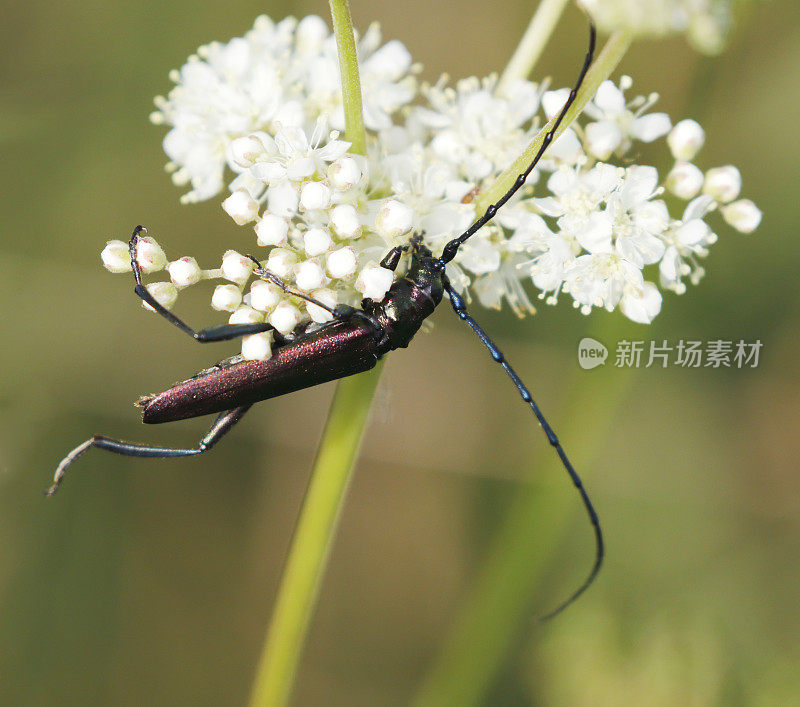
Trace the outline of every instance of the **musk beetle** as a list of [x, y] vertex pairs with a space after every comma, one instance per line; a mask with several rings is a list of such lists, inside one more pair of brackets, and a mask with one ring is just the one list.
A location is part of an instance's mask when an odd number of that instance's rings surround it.
[[[360, 309], [339, 305], [334, 309], [294, 289], [256, 262], [254, 274], [330, 312], [333, 321], [317, 329], [299, 331], [290, 339], [278, 338], [272, 357], [264, 361], [228, 359], [159, 394], [140, 399], [144, 423], [162, 423], [214, 413], [219, 415], [195, 448], [170, 448], [136, 444], [96, 435], [76, 447], [59, 463], [47, 495], [55, 494], [68, 467], [91, 447], [133, 457], [180, 457], [198, 455], [212, 448], [242, 417], [254, 403], [371, 369], [383, 355], [393, 350], [406, 347], [446, 294], [454, 311], [477, 335], [494, 360], [500, 364], [536, 417], [580, 495], [595, 534], [596, 552], [593, 567], [582, 585], [549, 616], [561, 611], [588, 588], [601, 568], [604, 552], [603, 537], [597, 514], [580, 479], [558, 439], [520, 378], [495, 344], [468, 312], [464, 300], [453, 288], [445, 272], [445, 265], [453, 259], [462, 245], [495, 215], [499, 209], [520, 189], [552, 141], [556, 131], [574, 100], [593, 59], [596, 29], [590, 24], [589, 48], [577, 80], [562, 109], [527, 169], [517, 177], [510, 189], [462, 234], [448, 242], [438, 258], [415, 236], [407, 245], [395, 247], [384, 258], [380, 265], [395, 271], [404, 253], [411, 255], [406, 273], [393, 283], [381, 302], [364, 299]], [[265, 323], [223, 325], [195, 331], [156, 301], [143, 285], [137, 257], [137, 242], [143, 227], [138, 226], [129, 240], [136, 295], [171, 323], [199, 342], [213, 342], [233, 339], [273, 329]]]

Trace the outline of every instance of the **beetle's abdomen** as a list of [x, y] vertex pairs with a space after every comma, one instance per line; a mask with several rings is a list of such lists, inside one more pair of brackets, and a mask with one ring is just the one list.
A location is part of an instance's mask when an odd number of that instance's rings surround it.
[[380, 357], [374, 324], [359, 318], [335, 323], [300, 338], [275, 350], [272, 357], [265, 361], [245, 361], [178, 384], [146, 402], [143, 412], [143, 423], [161, 423], [200, 416], [254, 403], [371, 369]]

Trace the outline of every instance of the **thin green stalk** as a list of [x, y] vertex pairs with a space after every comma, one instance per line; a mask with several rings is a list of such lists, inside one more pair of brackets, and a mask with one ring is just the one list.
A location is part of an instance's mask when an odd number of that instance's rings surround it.
[[[483, 703], [511, 648], [523, 633], [536, 629], [534, 603], [544, 570], [561, 543], [567, 525], [580, 511], [580, 503], [572, 486], [566, 484], [560, 492], [543, 492], [539, 486], [526, 486], [514, 499], [490, 542], [486, 559], [414, 702], [414, 707], [469, 707]], [[577, 371], [572, 381], [565, 382], [564, 389], [575, 391], [559, 417], [558, 433], [589, 489], [593, 487], [592, 478], [598, 471], [591, 463], [610, 429], [613, 417], [633, 379], [633, 368], [616, 371]], [[564, 472], [547, 445], [543, 444], [532, 465], [536, 478], [551, 478]], [[609, 345], [623, 335], [628, 326], [617, 317], [606, 329], [591, 334]], [[544, 614], [551, 607], [538, 605], [538, 614]]]
[[250, 704], [254, 707], [279, 707], [288, 703], [333, 540], [370, 407], [380, 374], [380, 365], [371, 371], [342, 380], [338, 385], [331, 407], [281, 582], [272, 620], [258, 667]]
[[[259, 662], [251, 696], [251, 707], [283, 707], [289, 701], [342, 509], [382, 366], [380, 362], [372, 371], [341, 380], [337, 386], [322, 439], [319, 447], [280, 585], [273, 615]], [[347, 0], [329, 0], [340, 63], [347, 139], [352, 143], [351, 152], [365, 155], [366, 139], [362, 115], [360, 84], [353, 28]]]
[[346, 126], [346, 137], [352, 144], [350, 151], [359, 154], [366, 154], [366, 139], [363, 118], [361, 90], [354, 32], [348, 0], [330, 0], [333, 28], [336, 39], [342, 82], [342, 89]]
[[528, 77], [542, 53], [553, 30], [569, 0], [541, 0], [539, 5], [515, 51], [500, 78], [497, 87], [497, 92], [502, 95], [509, 87], [512, 82], [518, 79], [524, 79]]
[[[556, 138], [576, 119], [588, 101], [593, 97], [601, 83], [610, 76], [630, 46], [632, 37], [630, 32], [619, 30], [613, 33], [589, 70], [573, 104], [554, 134]], [[498, 177], [494, 184], [478, 196], [476, 210], [479, 214], [506, 193], [520, 173], [524, 172], [541, 146], [545, 136], [555, 123], [555, 116], [538, 133], [520, 157]]]

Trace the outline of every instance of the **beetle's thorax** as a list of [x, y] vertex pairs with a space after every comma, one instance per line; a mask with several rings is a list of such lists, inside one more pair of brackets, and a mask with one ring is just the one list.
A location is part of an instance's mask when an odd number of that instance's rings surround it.
[[443, 298], [443, 290], [441, 274], [441, 263], [425, 249], [419, 248], [412, 253], [412, 259], [407, 273], [393, 284], [381, 302], [376, 303], [366, 299], [363, 305], [364, 309], [381, 328], [385, 336], [382, 348], [386, 351], [407, 347], [425, 319], [434, 311]]

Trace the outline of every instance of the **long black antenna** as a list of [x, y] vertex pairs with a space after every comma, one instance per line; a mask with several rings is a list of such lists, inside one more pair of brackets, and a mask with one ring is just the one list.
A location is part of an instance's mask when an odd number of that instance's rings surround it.
[[586, 579], [568, 598], [542, 618], [549, 619], [560, 613], [585, 592], [595, 579], [601, 567], [604, 556], [604, 540], [598, 516], [579, 475], [574, 468], [560, 442], [527, 388], [498, 347], [468, 312], [464, 300], [453, 288], [444, 271], [444, 265], [453, 259], [461, 246], [484, 225], [494, 217], [497, 212], [522, 186], [552, 141], [558, 128], [575, 99], [593, 59], [596, 40], [596, 31], [590, 20], [589, 48], [578, 78], [552, 128], [547, 132], [539, 149], [526, 170], [518, 176], [509, 190], [495, 203], [489, 206], [484, 213], [463, 233], [446, 244], [439, 259], [442, 269], [442, 281], [455, 313], [475, 332], [496, 362], [500, 364], [536, 417], [548, 440], [558, 455], [572, 482], [578, 491], [594, 531], [596, 548], [594, 563]]
[[575, 99], [593, 59], [596, 40], [596, 29], [590, 20], [589, 27], [590, 33], [588, 50], [579, 76], [551, 130], [546, 134], [540, 147], [532, 161], [524, 172], [519, 175], [509, 190], [495, 203], [489, 206], [481, 217], [476, 220], [466, 231], [446, 244], [439, 259], [445, 264], [451, 261], [457, 253], [460, 246], [496, 215], [498, 210], [521, 188], [553, 140], [557, 130]]

